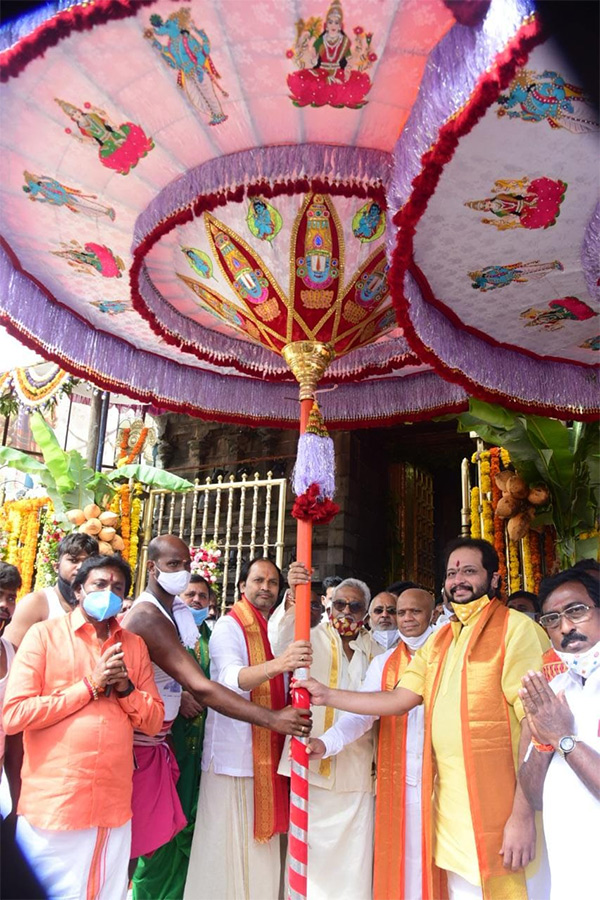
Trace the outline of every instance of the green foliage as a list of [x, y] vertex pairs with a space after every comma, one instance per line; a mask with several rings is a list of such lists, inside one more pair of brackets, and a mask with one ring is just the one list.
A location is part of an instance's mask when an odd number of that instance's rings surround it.
[[[600, 495], [600, 422], [566, 424], [558, 420], [508, 411], [502, 407], [471, 399], [469, 403], [469, 412], [458, 415], [460, 433], [475, 431], [485, 443], [506, 448], [520, 476], [531, 486], [544, 481], [551, 494], [551, 520], [557, 531], [559, 552], [565, 564], [573, 563], [578, 553], [576, 542], [577, 536], [596, 528]], [[536, 524], [541, 524], [546, 513], [536, 519]]]
[[127, 481], [131, 479], [140, 482], [148, 487], [175, 492], [184, 491], [193, 488], [193, 484], [187, 480], [161, 469], [144, 464], [131, 464], [116, 469], [107, 476], [110, 482]]

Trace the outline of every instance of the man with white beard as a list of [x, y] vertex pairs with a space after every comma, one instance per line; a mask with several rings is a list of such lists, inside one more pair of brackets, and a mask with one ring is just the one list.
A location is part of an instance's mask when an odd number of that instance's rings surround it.
[[[421, 835], [421, 778], [424, 725], [423, 706], [417, 706], [405, 717], [385, 716], [380, 719], [379, 743], [377, 758], [377, 791], [375, 817], [375, 838], [373, 900], [419, 900], [422, 893], [421, 864], [422, 858]], [[362, 691], [393, 690], [416, 651], [425, 643], [433, 631], [430, 623], [435, 603], [433, 596], [425, 590], [414, 588], [405, 591], [398, 597], [396, 610], [399, 643], [372, 661], [362, 685]], [[309, 742], [307, 750], [312, 760], [335, 755], [370, 729], [379, 717], [346, 713], [325, 733]]]

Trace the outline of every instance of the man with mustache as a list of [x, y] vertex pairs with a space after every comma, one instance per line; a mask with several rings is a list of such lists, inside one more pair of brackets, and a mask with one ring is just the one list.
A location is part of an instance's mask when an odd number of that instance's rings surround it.
[[[376, 693], [334, 691], [310, 678], [305, 684], [312, 694], [313, 703], [368, 715], [403, 715], [423, 702], [425, 722], [423, 769], [423, 839], [425, 843], [422, 900], [443, 897], [446, 886], [451, 899], [528, 897], [524, 869], [534, 858], [536, 851], [535, 815], [516, 781], [515, 762], [520, 740], [520, 723], [523, 713], [518, 694], [522, 677], [529, 668], [540, 669], [543, 645], [535, 623], [493, 598], [499, 585], [498, 558], [493, 546], [484, 540], [457, 538], [446, 547], [444, 590], [454, 612], [453, 620], [438, 629], [414, 657], [395, 690]], [[546, 896], [539, 884], [531, 888], [530, 897]]]
[[[590, 895], [597, 880], [597, 839], [600, 810], [600, 589], [599, 580], [584, 571], [571, 569], [542, 582], [539, 596], [543, 613], [539, 621], [548, 631], [555, 651], [566, 668], [548, 683], [541, 673], [531, 671], [524, 677], [521, 695], [533, 741], [519, 772], [519, 780], [532, 806], [543, 811], [544, 828], [551, 871], [551, 900]], [[565, 827], [565, 803], [567, 797], [570, 817], [577, 827]]]
[[397, 645], [400, 639], [397, 623], [396, 606], [397, 596], [389, 592], [383, 591], [375, 596], [370, 604], [368, 621], [371, 631], [372, 638], [383, 647], [386, 651]]
[[[309, 793], [308, 798], [309, 835], [307, 889], [307, 900], [324, 900], [335, 895], [350, 900], [370, 900], [372, 893], [373, 833], [374, 824], [373, 769], [374, 739], [371, 731], [367, 731], [333, 758], [310, 760], [308, 770]], [[313, 628], [310, 633], [314, 659], [311, 671], [334, 687], [359, 690], [372, 659], [384, 653], [385, 647], [375, 641], [363, 625], [370, 602], [370, 591], [366, 584], [358, 579], [347, 578], [334, 588], [329, 622]], [[281, 650], [291, 638], [290, 628], [294, 623], [293, 599], [276, 635], [271, 636], [273, 647]], [[333, 708], [315, 711], [312, 733], [318, 737], [339, 719]], [[290, 564], [288, 580], [292, 597], [297, 585], [310, 582], [310, 573], [300, 561]], [[279, 769], [284, 775], [290, 772], [289, 755], [285, 747]]]
[[57, 582], [55, 586], [36, 590], [24, 596], [19, 602], [11, 622], [7, 628], [5, 635], [17, 649], [29, 629], [35, 623], [67, 615], [77, 604], [77, 600], [73, 593], [72, 583], [82, 563], [88, 558], [98, 554], [98, 541], [93, 536], [75, 532], [62, 539], [58, 546], [58, 561]]

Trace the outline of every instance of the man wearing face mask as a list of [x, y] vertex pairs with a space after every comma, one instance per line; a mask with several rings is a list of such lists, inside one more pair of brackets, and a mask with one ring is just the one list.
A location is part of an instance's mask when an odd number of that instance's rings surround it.
[[539, 668], [548, 643], [535, 623], [493, 598], [499, 584], [498, 557], [492, 545], [484, 540], [457, 538], [446, 547], [444, 590], [454, 612], [453, 620], [441, 627], [416, 652], [395, 690], [376, 693], [335, 691], [311, 679], [299, 683], [311, 692], [312, 702], [368, 715], [401, 716], [423, 703], [425, 721], [422, 808], [424, 850], [423, 861], [423, 899], [443, 897], [446, 889], [451, 900], [481, 899], [500, 900], [510, 896], [536, 900], [548, 893], [537, 844], [534, 812], [516, 782], [515, 759], [527, 749], [519, 726], [524, 714], [519, 696], [521, 678], [530, 667]]
[[24, 732], [23, 784], [18, 809], [17, 839], [50, 898], [93, 897], [97, 900], [124, 900], [127, 890], [127, 871], [131, 838], [131, 808], [134, 728], [151, 736], [161, 729], [165, 709], [155, 686], [149, 656], [143, 639], [122, 629], [115, 618], [132, 583], [128, 564], [116, 556], [96, 556], [84, 561], [74, 579], [72, 588], [79, 604], [69, 615], [33, 625], [23, 639], [9, 676], [4, 705], [4, 726], [7, 733]]
[[397, 625], [396, 610], [396, 595], [385, 591], [375, 596], [371, 602], [369, 609], [368, 621], [373, 639], [386, 651], [394, 647], [400, 639]]
[[[377, 900], [420, 900], [422, 889], [421, 779], [424, 730], [423, 708], [419, 705], [403, 718], [385, 716], [380, 719], [377, 761], [377, 790], [375, 812], [375, 834], [373, 876], [373, 897]], [[397, 600], [397, 616], [400, 644], [372, 660], [362, 685], [361, 691], [394, 690], [415, 653], [433, 633], [431, 622], [435, 599], [429, 592], [416, 588], [402, 591]], [[340, 717], [339, 721], [319, 738], [310, 739], [307, 750], [312, 760], [334, 756], [371, 729], [377, 717], [347, 713]], [[395, 853], [389, 854], [390, 845], [394, 847]]]
[[[181, 695], [181, 703], [179, 713], [172, 724], [171, 736], [179, 772], [176, 789], [187, 824], [183, 830], [149, 856], [144, 856], [139, 859], [132, 882], [134, 900], [163, 900], [163, 898], [182, 897], [186, 879], [197, 809], [206, 712], [190, 692], [184, 690]], [[192, 614], [198, 631], [195, 647], [187, 649], [207, 677], [210, 677], [209, 641], [211, 633], [206, 621], [210, 600], [210, 585], [204, 577], [198, 574], [192, 574], [187, 589], [180, 595]]]
[[[333, 757], [309, 762], [309, 791], [308, 809], [309, 827], [308, 876], [307, 900], [324, 900], [335, 895], [348, 900], [370, 900], [372, 879], [374, 802], [372, 778], [374, 742], [370, 730]], [[350, 577], [342, 582], [333, 591], [330, 622], [312, 629], [313, 663], [310, 671], [333, 687], [359, 690], [373, 657], [384, 653], [384, 649], [363, 626], [370, 600], [370, 592], [365, 582]], [[319, 736], [333, 725], [339, 716], [333, 708], [314, 710], [313, 735]], [[310, 581], [310, 575], [302, 562], [291, 563], [288, 576], [291, 592], [299, 584]], [[288, 775], [290, 767], [287, 748], [284, 748], [279, 771]], [[280, 645], [274, 645], [274, 652], [280, 651]]]
[[71, 533], [61, 540], [58, 546], [58, 569], [56, 585], [31, 592], [23, 597], [18, 603], [12, 620], [6, 630], [5, 636], [17, 649], [28, 630], [34, 623], [56, 618], [67, 614], [78, 604], [72, 589], [73, 580], [81, 565], [87, 558], [99, 554], [98, 541], [90, 535], [79, 533]]
[[[524, 677], [521, 695], [533, 743], [519, 772], [519, 779], [531, 804], [542, 811], [551, 873], [551, 900], [589, 896], [597, 879], [597, 837], [600, 818], [600, 593], [598, 579], [583, 571], [572, 569], [542, 581], [539, 595], [543, 613], [539, 621], [548, 631], [555, 651], [566, 669], [548, 683], [540, 672], [530, 672]], [[565, 804], [576, 827], [565, 827]]]
[[135, 734], [134, 745], [137, 766], [134, 778], [132, 838], [132, 860], [139, 856], [149, 854], [170, 840], [185, 827], [186, 821], [175, 787], [178, 776], [177, 763], [166, 739], [172, 723], [178, 713], [183, 688], [191, 694], [200, 706], [213, 708], [224, 715], [283, 733], [302, 735], [310, 731], [310, 719], [290, 707], [275, 709], [253, 704], [222, 685], [208, 679], [188, 651], [196, 646], [198, 632], [192, 614], [180, 596], [188, 587], [190, 580], [190, 553], [186, 543], [174, 535], [162, 535], [153, 539], [148, 546], [148, 587], [136, 600], [123, 622], [125, 628], [141, 636], [146, 643], [153, 665], [156, 683], [165, 705], [165, 721], [161, 733], [151, 740], [142, 735]]

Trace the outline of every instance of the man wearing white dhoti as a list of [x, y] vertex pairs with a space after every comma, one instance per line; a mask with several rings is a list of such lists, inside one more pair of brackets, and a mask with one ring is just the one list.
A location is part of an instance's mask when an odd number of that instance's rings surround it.
[[[284, 738], [266, 728], [229, 718], [210, 708], [207, 715], [197, 816], [184, 897], [189, 900], [278, 900], [281, 860], [281, 835], [288, 831], [289, 780], [276, 773]], [[265, 559], [256, 559], [246, 564], [240, 577], [241, 600], [215, 624], [210, 643], [210, 664], [211, 678], [268, 710], [281, 710], [286, 704], [284, 673], [311, 662], [310, 644], [306, 641], [294, 642], [275, 659], [267, 635], [267, 618], [277, 599], [281, 586], [281, 575], [276, 565]], [[311, 725], [307, 719], [300, 733], [308, 734]]]
[[[371, 731], [367, 731], [359, 739], [345, 747], [337, 756], [310, 763], [308, 771], [309, 791], [308, 811], [309, 831], [307, 900], [328, 900], [335, 895], [348, 900], [371, 900], [372, 882], [374, 809], [373, 760], [374, 743]], [[313, 656], [311, 673], [331, 686], [359, 690], [373, 657], [383, 654], [384, 649], [362, 625], [369, 607], [370, 593], [367, 585], [357, 579], [347, 579], [334, 589], [330, 622], [311, 629]], [[321, 736], [341, 715], [331, 708], [315, 708], [312, 735]], [[294, 613], [293, 603], [280, 623], [279, 636], [271, 634], [274, 652], [280, 652], [289, 636]], [[301, 563], [292, 563], [288, 578], [292, 593], [296, 585], [310, 581], [309, 573]], [[288, 775], [290, 766], [287, 745], [282, 755], [279, 771]]]
[[[422, 892], [421, 786], [424, 721], [422, 706], [412, 709], [405, 718], [384, 717], [380, 720], [379, 743], [377, 758], [377, 780], [373, 900], [420, 900]], [[399, 644], [373, 660], [361, 687], [361, 691], [393, 690], [417, 649], [422, 646], [433, 632], [430, 624], [435, 600], [426, 590], [408, 589], [399, 595], [394, 617], [399, 627]], [[311, 739], [308, 748], [312, 759], [328, 758], [337, 754], [372, 728], [378, 717], [347, 713], [341, 716], [338, 722], [319, 738]]]
[[134, 728], [152, 736], [162, 727], [164, 709], [154, 682], [149, 655], [142, 639], [121, 629], [116, 617], [131, 586], [130, 566], [119, 557], [96, 556], [83, 562], [72, 584], [79, 605], [68, 615], [32, 625], [25, 636], [9, 673], [3, 713], [6, 734], [24, 731], [24, 757], [21, 794], [18, 807], [17, 839], [50, 900], [118, 900], [125, 897], [131, 836], [131, 806]]
[[592, 896], [598, 881], [597, 849], [600, 811], [600, 599], [598, 579], [587, 573], [571, 569], [541, 583], [539, 596], [542, 612], [539, 622], [547, 630], [556, 652], [567, 668], [547, 684], [541, 673], [530, 673], [524, 677], [521, 696], [533, 742], [520, 769], [519, 780], [531, 804], [542, 809], [551, 880], [551, 900]]

